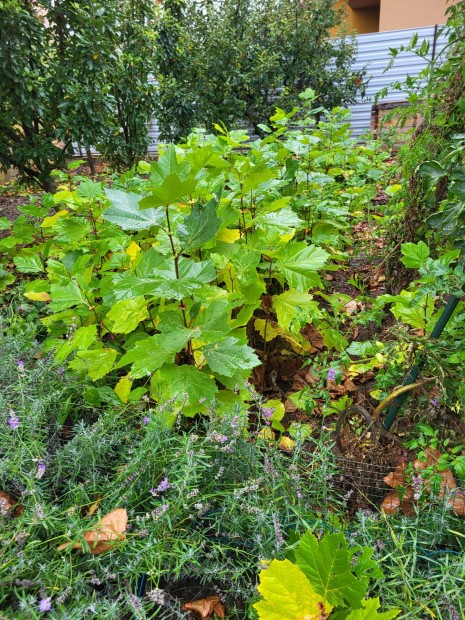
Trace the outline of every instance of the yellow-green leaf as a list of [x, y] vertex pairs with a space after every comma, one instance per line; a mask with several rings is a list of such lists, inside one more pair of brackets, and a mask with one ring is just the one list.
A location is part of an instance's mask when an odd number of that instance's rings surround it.
[[333, 609], [323, 598], [314, 591], [309, 581], [301, 570], [288, 560], [273, 560], [268, 568], [260, 573], [260, 584], [257, 588], [264, 599], [254, 604], [260, 620], [298, 620], [302, 618], [309, 620], [318, 620]]
[[109, 320], [113, 321], [113, 325], [111, 327], [111, 331], [115, 333], [122, 333], [126, 334], [135, 330], [139, 323], [149, 317], [146, 300], [143, 295], [131, 299], [123, 300], [116, 303], [106, 315]]
[[123, 403], [127, 403], [132, 386], [133, 382], [130, 378], [129, 374], [120, 379], [116, 385], [114, 390], [117, 395]]

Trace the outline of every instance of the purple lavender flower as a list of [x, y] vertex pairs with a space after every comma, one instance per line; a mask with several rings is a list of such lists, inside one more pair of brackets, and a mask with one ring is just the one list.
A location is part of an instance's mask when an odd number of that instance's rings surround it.
[[49, 597], [50, 598], [41, 599], [39, 603], [39, 611], [42, 612], [47, 612], [51, 610], [51, 598]]
[[432, 398], [430, 402], [431, 402], [431, 406], [432, 404], [435, 408], [436, 407], [439, 405], [439, 401], [438, 398], [434, 397], [435, 398]]
[[300, 490], [297, 490], [296, 492], [296, 496], [298, 499], [302, 499], [303, 496]]
[[24, 362], [22, 360], [18, 360], [17, 365], [19, 372], [24, 372]]
[[15, 429], [19, 427], [20, 423], [19, 419], [16, 415], [12, 409], [10, 409], [9, 412], [9, 417], [8, 422], [7, 422], [10, 427], [10, 428]]
[[420, 499], [422, 492], [423, 484], [423, 480], [421, 476], [422, 475], [412, 475], [412, 486], [414, 493], [413, 495], [413, 499], [416, 500]]
[[143, 424], [146, 425], [150, 423], [150, 417], [146, 416], [143, 419]]
[[169, 482], [167, 477], [166, 477], [159, 483], [158, 487], [150, 489], [150, 493], [154, 495], [157, 495], [166, 491], [172, 486]]
[[330, 368], [328, 371], [327, 376], [327, 380], [330, 381], [335, 381], [336, 379], [336, 371], [334, 368]]
[[268, 426], [270, 425], [270, 421], [272, 416], [274, 412], [274, 408], [269, 407], [271, 408], [262, 407], [261, 410], [261, 414], [264, 419], [265, 424]]
[[210, 438], [213, 442], [220, 443], [224, 443], [228, 441], [228, 436], [224, 435], [221, 434], [216, 431], [211, 431], [210, 434]]
[[45, 473], [46, 469], [46, 466], [44, 462], [43, 461], [39, 461], [39, 462], [37, 465], [37, 471], [34, 478], [41, 479]]

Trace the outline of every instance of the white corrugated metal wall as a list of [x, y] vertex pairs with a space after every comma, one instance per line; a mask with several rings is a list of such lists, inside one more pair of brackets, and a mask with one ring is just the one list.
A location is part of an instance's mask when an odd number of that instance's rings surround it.
[[[353, 66], [354, 70], [366, 69], [366, 78], [369, 80], [365, 98], [366, 99], [348, 107], [352, 114], [352, 124], [355, 136], [359, 136], [365, 133], [370, 129], [371, 113], [375, 95], [390, 84], [397, 81], [403, 83], [408, 75], [416, 76], [428, 65], [426, 61], [412, 52], [405, 52], [396, 57], [393, 67], [389, 71], [384, 72], [390, 60], [389, 49], [394, 48], [398, 49], [401, 45], [408, 46], [414, 34], [418, 33], [418, 47], [425, 39], [430, 43], [429, 58], [432, 59], [433, 51], [436, 57], [446, 45], [447, 39], [446, 34], [439, 29], [439, 35], [434, 47], [435, 26], [423, 28], [391, 31], [360, 35], [356, 37], [358, 45], [356, 61]], [[406, 93], [398, 90], [393, 90], [378, 102], [400, 101], [406, 98]]]

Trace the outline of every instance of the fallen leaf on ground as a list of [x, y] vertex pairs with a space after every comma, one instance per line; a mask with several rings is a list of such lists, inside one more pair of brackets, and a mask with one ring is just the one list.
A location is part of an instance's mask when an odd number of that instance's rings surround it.
[[292, 451], [295, 447], [295, 441], [288, 437], [284, 436], [283, 436], [280, 441], [278, 447], [280, 447], [278, 448], [287, 452], [292, 452]]
[[214, 616], [219, 619], [225, 618], [225, 608], [219, 596], [211, 596], [204, 598], [189, 602], [182, 606], [182, 611], [189, 611], [193, 613], [195, 617], [201, 620], [210, 620]]
[[103, 497], [103, 495], [101, 494], [99, 494], [96, 500], [90, 507], [88, 511], [86, 516], [89, 517], [93, 515], [97, 510]]
[[[400, 508], [404, 515], [410, 515], [415, 513], [415, 506], [413, 486], [407, 482], [405, 471], [407, 467], [407, 463], [402, 463], [395, 470], [384, 477], [384, 482], [395, 490], [388, 493], [382, 503], [381, 508], [386, 514], [396, 514]], [[448, 508], [452, 509], [460, 516], [465, 516], [465, 494], [458, 488], [452, 471], [448, 469], [443, 471], [435, 471], [435, 476], [440, 475], [439, 489], [435, 488], [435, 496], [446, 499]], [[421, 476], [423, 471], [428, 467], [435, 467], [442, 454], [436, 449], [428, 447], [425, 451], [426, 460], [414, 460], [413, 466], [417, 476]], [[425, 476], [422, 481], [427, 491], [431, 491], [431, 480], [429, 476]], [[406, 491], [400, 492], [399, 488]]]
[[384, 477], [384, 482], [389, 486], [395, 489], [401, 486], [407, 486], [405, 474], [406, 467], [407, 467], [406, 463], [401, 463], [394, 471], [390, 473]]
[[345, 304], [344, 308], [347, 314], [351, 315], [357, 312], [357, 301], [353, 300]]
[[0, 505], [2, 509], [2, 511], [10, 511], [16, 503], [8, 494], [2, 491], [0, 491]]
[[[112, 546], [112, 541], [121, 540], [125, 539], [124, 533], [127, 527], [128, 518], [126, 509], [116, 509], [104, 516], [96, 526], [91, 530], [84, 533], [84, 538], [90, 547], [90, 551], [94, 556], [108, 551]], [[65, 543], [57, 547], [57, 550], [62, 550], [71, 547], [74, 549], [82, 549], [82, 545], [78, 543], [71, 543]]]

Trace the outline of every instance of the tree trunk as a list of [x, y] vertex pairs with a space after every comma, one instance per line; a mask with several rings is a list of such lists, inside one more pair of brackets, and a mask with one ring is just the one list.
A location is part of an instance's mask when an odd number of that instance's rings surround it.
[[52, 193], [52, 194], [56, 192], [57, 188], [56, 182], [54, 178], [50, 176], [46, 176], [48, 177], [45, 177], [39, 182], [42, 188], [47, 192]]
[[95, 165], [95, 161], [92, 154], [90, 149], [86, 149], [86, 154], [87, 160], [91, 173], [92, 176], [95, 176], [96, 172]]

